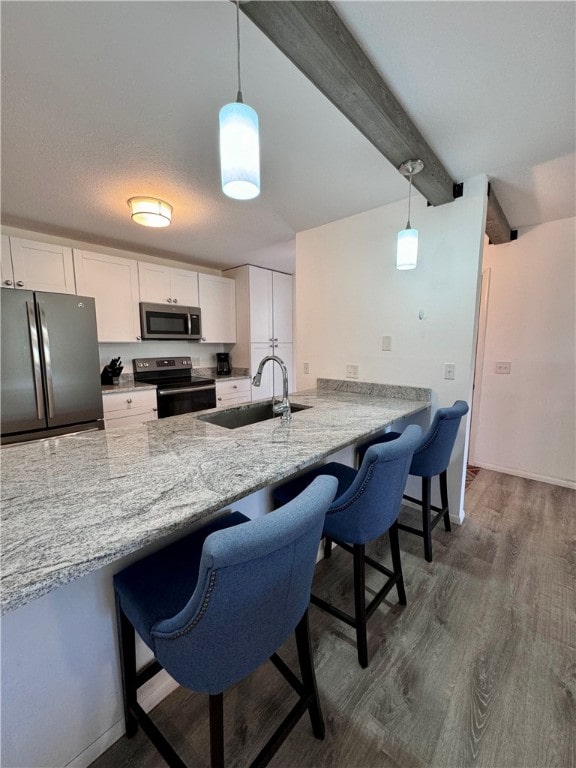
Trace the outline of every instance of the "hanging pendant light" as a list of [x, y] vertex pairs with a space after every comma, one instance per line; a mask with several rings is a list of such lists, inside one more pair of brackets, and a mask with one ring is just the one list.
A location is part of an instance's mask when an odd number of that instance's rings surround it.
[[240, 63], [239, 0], [236, 0], [237, 55], [238, 89], [236, 102], [227, 104], [219, 112], [221, 180], [223, 192], [229, 197], [239, 200], [247, 200], [257, 197], [260, 191], [259, 125], [257, 111], [243, 102], [241, 86]]
[[418, 230], [411, 227], [410, 221], [412, 177], [417, 174], [423, 169], [424, 165], [421, 160], [411, 160], [403, 163], [399, 169], [400, 173], [406, 177], [409, 177], [409, 189], [408, 218], [406, 228], [398, 233], [397, 240], [396, 268], [400, 270], [406, 270], [415, 268], [417, 264], [418, 238]]

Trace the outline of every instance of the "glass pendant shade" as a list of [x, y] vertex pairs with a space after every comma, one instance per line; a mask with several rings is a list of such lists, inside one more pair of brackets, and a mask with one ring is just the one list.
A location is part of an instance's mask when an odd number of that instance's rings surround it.
[[403, 230], [398, 233], [397, 240], [396, 268], [400, 270], [414, 269], [417, 265], [418, 237], [418, 229], [409, 228]]
[[253, 108], [241, 102], [233, 102], [222, 107], [219, 114], [220, 136], [220, 155], [222, 190], [229, 197], [239, 200], [247, 200], [257, 197], [260, 192], [260, 171], [259, 130], [258, 115]]
[[131, 209], [131, 216], [134, 221], [142, 225], [152, 227], [163, 227], [167, 226], [171, 223], [172, 207], [169, 203], [155, 198], [143, 197], [133, 197], [128, 200], [128, 204]]

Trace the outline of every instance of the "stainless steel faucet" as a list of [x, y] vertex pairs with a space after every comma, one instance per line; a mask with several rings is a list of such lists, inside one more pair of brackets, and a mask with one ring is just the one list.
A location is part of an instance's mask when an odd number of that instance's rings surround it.
[[279, 364], [282, 372], [283, 380], [283, 396], [281, 402], [275, 402], [274, 393], [272, 395], [272, 408], [274, 413], [281, 414], [281, 422], [288, 422], [292, 419], [290, 403], [288, 397], [288, 373], [286, 365], [282, 359], [274, 355], [270, 355], [262, 358], [252, 382], [253, 386], [260, 387], [262, 372], [265, 364], [269, 361], [274, 361]]

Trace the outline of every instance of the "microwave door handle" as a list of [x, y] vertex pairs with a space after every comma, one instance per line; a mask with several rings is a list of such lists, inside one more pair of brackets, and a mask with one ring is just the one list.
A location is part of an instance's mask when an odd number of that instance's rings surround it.
[[54, 399], [53, 382], [50, 349], [50, 345], [45, 308], [40, 302], [38, 305], [39, 309], [40, 322], [43, 350], [45, 365], [47, 390], [48, 410], [48, 415], [50, 419], [54, 416]]
[[166, 390], [157, 389], [157, 396], [164, 396], [173, 394], [190, 393], [200, 392], [212, 390], [215, 390], [215, 385], [210, 385], [212, 386], [192, 387], [175, 388]]
[[192, 330], [191, 315], [189, 311], [186, 316], [187, 318], [187, 328], [188, 336], [192, 336]]
[[41, 366], [39, 348], [38, 331], [36, 323], [34, 308], [34, 303], [27, 300], [26, 305], [28, 322], [32, 356], [35, 393], [37, 416], [38, 420], [43, 421], [45, 416], [43, 394], [42, 389]]

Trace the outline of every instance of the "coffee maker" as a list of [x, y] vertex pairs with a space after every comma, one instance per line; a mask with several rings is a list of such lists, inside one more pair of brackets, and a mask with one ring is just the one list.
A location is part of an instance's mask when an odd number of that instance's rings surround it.
[[216, 375], [223, 376], [230, 375], [232, 370], [231, 366], [230, 353], [216, 353], [217, 360], [217, 364]]

